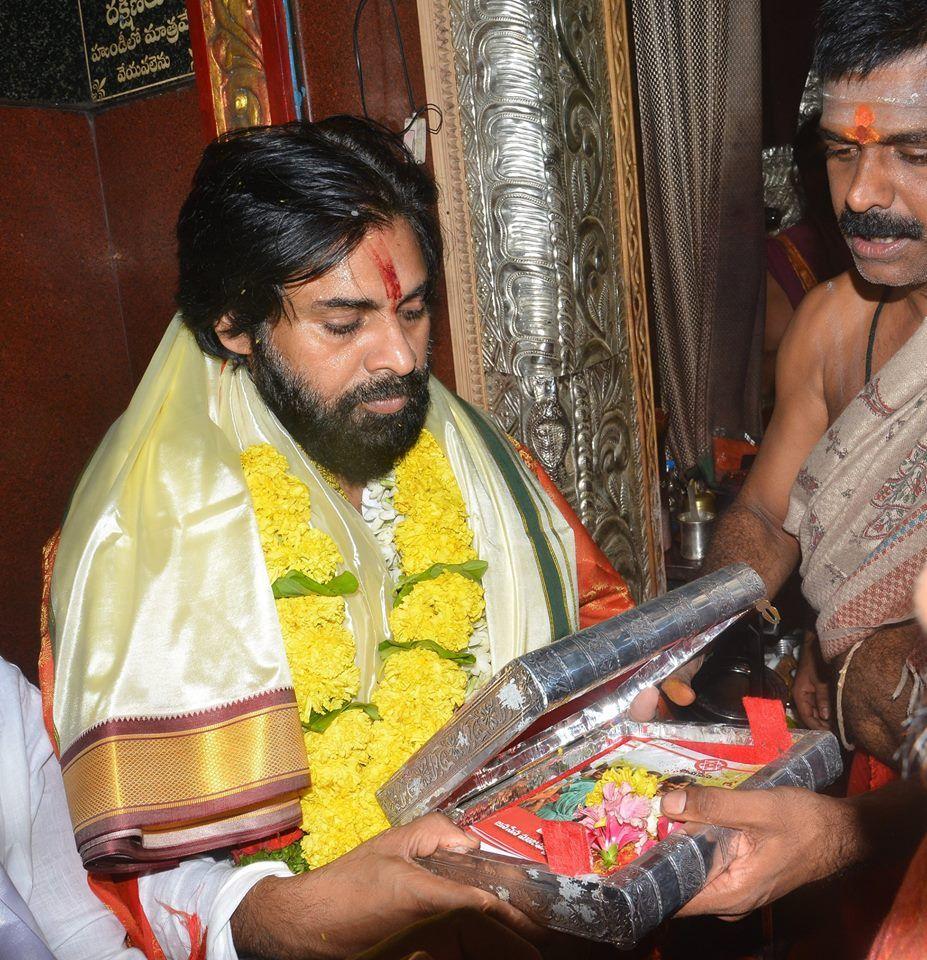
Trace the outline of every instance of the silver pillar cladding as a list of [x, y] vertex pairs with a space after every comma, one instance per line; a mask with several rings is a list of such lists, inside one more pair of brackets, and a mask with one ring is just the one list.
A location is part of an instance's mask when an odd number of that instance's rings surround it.
[[[637, 600], [650, 595], [663, 579], [648, 546], [648, 485], [635, 392], [631, 342], [624, 304], [623, 239], [615, 182], [616, 150], [630, 145], [614, 142], [606, 35], [609, 29], [600, 0], [448, 0], [454, 40], [461, 133], [464, 141], [488, 407], [503, 428], [523, 440], [568, 499], [603, 551], [624, 577]], [[631, 103], [625, 103], [624, 114], [630, 120]]]

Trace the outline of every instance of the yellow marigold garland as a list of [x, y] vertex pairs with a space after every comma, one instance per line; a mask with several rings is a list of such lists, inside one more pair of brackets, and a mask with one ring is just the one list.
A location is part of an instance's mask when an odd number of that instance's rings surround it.
[[466, 509], [455, 478], [446, 457], [434, 437], [427, 431], [422, 431], [420, 438], [409, 452], [396, 466], [396, 491], [394, 507], [404, 518], [397, 523], [394, 535], [405, 575], [421, 573], [436, 562], [456, 564], [477, 558], [472, 546], [472, 534], [467, 523]]
[[483, 616], [485, 609], [483, 590], [479, 583], [453, 572], [445, 572], [435, 579], [415, 584], [407, 599], [393, 608], [389, 616], [389, 624], [394, 639], [401, 644], [431, 639], [446, 649], [457, 652], [466, 648], [475, 624]]
[[335, 859], [389, 826], [375, 798], [375, 790], [380, 784], [375, 782], [368, 771], [376, 737], [373, 731], [383, 724], [373, 722], [363, 710], [349, 710], [339, 715], [323, 734], [309, 732], [304, 734], [313, 787], [302, 797], [303, 829], [305, 833], [300, 843], [303, 856], [310, 868], [320, 866]]
[[467, 674], [454, 663], [427, 649], [413, 649], [392, 654], [385, 662], [382, 677], [372, 697], [385, 723], [397, 727], [409, 741], [408, 756], [435, 734], [450, 718], [454, 709], [463, 702], [467, 680]]
[[345, 603], [343, 597], [310, 596], [276, 599], [276, 606], [287, 657], [291, 668], [294, 690], [302, 722], [308, 722], [310, 714], [330, 711], [355, 698], [359, 690], [360, 672], [355, 662], [356, 648], [354, 638], [344, 625]]
[[[254, 507], [262, 548], [271, 582], [295, 568], [318, 582], [330, 581], [343, 561], [335, 542], [324, 532], [309, 527], [311, 506], [308, 488], [289, 472], [286, 458], [268, 444], [250, 446], [240, 457]], [[332, 709], [357, 696], [359, 689], [359, 671], [356, 665], [356, 648], [353, 638], [345, 626], [345, 604], [342, 597], [310, 596], [276, 600], [282, 636], [294, 684], [294, 690], [302, 721], [308, 721], [310, 713]]]
[[249, 447], [240, 457], [254, 506], [262, 548], [271, 583], [293, 568], [318, 581], [324, 582], [332, 578], [343, 560], [333, 540], [326, 534], [310, 526], [310, 502], [308, 488], [289, 472], [286, 458], [267, 443]]
[[[322, 732], [307, 731], [305, 739], [313, 786], [302, 799], [302, 857], [311, 868], [326, 864], [389, 826], [376, 800], [375, 791], [450, 718], [465, 696], [469, 676], [457, 663], [429, 649], [414, 647], [389, 654], [371, 699], [380, 717], [376, 721], [362, 709], [343, 709]], [[459, 564], [476, 558], [463, 500], [445, 455], [431, 434], [424, 430], [415, 446], [397, 465], [394, 507], [401, 517], [393, 532], [404, 576], [419, 574], [437, 564]], [[242, 455], [242, 465], [254, 505], [263, 550], [271, 582], [295, 569], [323, 584], [335, 576], [344, 561], [332, 538], [310, 526], [311, 506], [308, 488], [289, 472], [287, 460], [270, 445], [251, 446]], [[275, 601], [302, 721], [342, 708], [357, 698], [359, 687], [355, 640], [345, 625], [345, 599], [312, 595]], [[465, 651], [485, 608], [483, 588], [476, 581], [447, 570], [433, 579], [417, 582], [388, 616], [393, 639], [402, 645], [430, 641], [454, 653]]]

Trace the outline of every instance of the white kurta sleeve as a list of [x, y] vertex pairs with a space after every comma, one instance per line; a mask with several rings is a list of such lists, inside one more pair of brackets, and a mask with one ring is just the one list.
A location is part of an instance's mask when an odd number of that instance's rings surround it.
[[290, 876], [290, 868], [278, 861], [259, 862], [236, 868], [230, 860], [203, 856], [184, 861], [175, 868], [143, 876], [138, 882], [142, 906], [160, 945], [170, 960], [186, 960], [190, 952], [190, 930], [187, 918], [198, 917], [200, 927], [206, 931], [207, 945], [207, 960], [239, 960], [232, 939], [230, 920], [242, 899], [257, 882], [267, 876]]
[[13, 667], [0, 659], [0, 852], [10, 877], [27, 904], [47, 944], [58, 960], [145, 960], [141, 952], [124, 947], [125, 929], [91, 891], [73, 837], [60, 770], [44, 728], [38, 691]]
[[[11, 665], [0, 659], [0, 859], [30, 910], [48, 946], [58, 960], [146, 960], [140, 951], [125, 947], [125, 931], [120, 922], [91, 891], [73, 836], [61, 772], [44, 728], [38, 691]], [[201, 857], [182, 862], [178, 867], [140, 878], [139, 889], [142, 904], [156, 937], [169, 960], [189, 960], [191, 939], [185, 916], [198, 917], [207, 937], [207, 960], [238, 960], [231, 936], [230, 918], [247, 892], [264, 876], [290, 876], [290, 870], [280, 862], [257, 863], [236, 869], [230, 861]]]

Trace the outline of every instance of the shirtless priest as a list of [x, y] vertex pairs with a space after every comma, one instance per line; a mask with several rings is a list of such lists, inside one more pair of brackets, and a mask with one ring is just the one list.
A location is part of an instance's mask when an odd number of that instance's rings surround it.
[[[923, 678], [924, 661], [913, 603], [915, 578], [927, 560], [927, 78], [927, 2], [923, 0], [825, 0], [821, 5], [815, 67], [823, 85], [823, 111], [820, 121], [833, 204], [856, 269], [814, 289], [801, 303], [779, 351], [775, 413], [742, 493], [719, 526], [707, 562], [710, 567], [745, 560], [760, 573], [773, 597], [800, 560], [803, 591], [816, 611], [820, 652], [834, 671], [830, 690], [816, 674], [816, 649], [804, 650], [795, 689], [799, 712], [810, 726], [835, 726], [844, 740], [869, 754], [856, 781], [873, 788], [892, 774], [870, 757], [890, 766], [903, 736], [903, 722]], [[794, 791], [761, 799], [682, 792], [671, 803], [686, 805], [686, 819], [708, 819], [746, 829], [742, 857], [686, 909], [738, 914], [876, 851], [885, 853], [924, 831], [926, 803], [902, 785], [894, 784], [860, 800], [841, 801]], [[679, 703], [692, 696], [679, 675], [663, 687]]]
[[[470, 843], [451, 823], [437, 816], [389, 831], [374, 791], [448, 719], [464, 698], [511, 658], [631, 606], [628, 590], [544, 476], [490, 421], [429, 377], [430, 306], [442, 261], [433, 183], [391, 135], [372, 124], [345, 117], [229, 134], [207, 148], [179, 220], [180, 307], [123, 417], [110, 430], [77, 485], [51, 564], [49, 638], [40, 664], [47, 718], [54, 723], [78, 848], [90, 871], [144, 874], [101, 887], [149, 955], [186, 955], [197, 916], [218, 916], [223, 929], [206, 931], [210, 943], [231, 929], [238, 949], [263, 956], [308, 957], [350, 955], [420, 917], [451, 907], [476, 904], [524, 933], [534, 928], [517, 910], [487, 894], [434, 877], [409, 861], [442, 845]], [[183, 901], [177, 870], [232, 871], [226, 850], [264, 857], [269, 845], [280, 862], [235, 869], [269, 871], [232, 914]], [[123, 906], [167, 901], [175, 919], [155, 932], [143, 912]]]

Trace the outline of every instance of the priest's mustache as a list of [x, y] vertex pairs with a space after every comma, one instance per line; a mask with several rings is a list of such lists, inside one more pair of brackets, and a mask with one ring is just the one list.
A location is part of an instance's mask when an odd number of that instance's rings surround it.
[[918, 240], [923, 237], [923, 225], [915, 218], [902, 217], [891, 213], [871, 209], [860, 213], [845, 208], [839, 219], [839, 226], [843, 235], [848, 238], [853, 237], [868, 241], [890, 238], [894, 239], [907, 238]]

